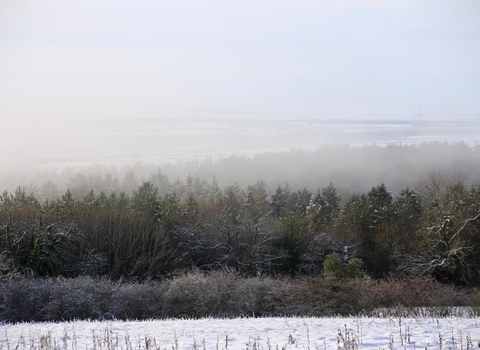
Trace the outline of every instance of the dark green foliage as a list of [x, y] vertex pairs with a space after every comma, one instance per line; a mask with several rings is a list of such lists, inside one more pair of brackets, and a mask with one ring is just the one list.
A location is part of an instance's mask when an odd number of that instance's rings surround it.
[[396, 241], [397, 246], [404, 252], [411, 251], [413, 248], [413, 244], [415, 240], [415, 235], [419, 227], [421, 215], [423, 211], [423, 207], [420, 199], [416, 191], [408, 188], [403, 190], [393, 204], [393, 208], [395, 217], [395, 234], [397, 238]]
[[343, 209], [340, 221], [343, 228], [349, 231], [352, 236], [355, 237], [355, 245], [358, 250], [357, 254], [364, 261], [366, 269], [375, 277], [381, 277], [388, 273], [390, 269], [391, 257], [390, 241], [391, 228], [391, 224], [394, 218], [394, 213], [392, 205], [392, 195], [387, 191], [386, 187], [383, 183], [382, 185], [372, 188], [367, 194], [355, 195], [348, 199]]
[[325, 278], [337, 281], [341, 281], [358, 278], [364, 277], [364, 272], [362, 269], [362, 261], [357, 258], [352, 258], [345, 262], [341, 260], [339, 254], [333, 253], [326, 256], [323, 266], [323, 274]]
[[275, 217], [280, 218], [284, 216], [287, 212], [291, 193], [288, 184], [286, 184], [285, 188], [278, 186], [275, 192], [271, 197], [271, 201], [270, 204], [271, 208], [271, 212]]
[[278, 225], [278, 230], [274, 242], [274, 246], [276, 250], [277, 261], [276, 262], [278, 272], [283, 274], [287, 273], [292, 275], [298, 273], [303, 262], [303, 256], [307, 251], [309, 246], [315, 238], [315, 233], [312, 229], [307, 218], [299, 214], [290, 214], [289, 216], [282, 218]]
[[134, 190], [132, 196], [130, 203], [131, 208], [136, 212], [141, 213], [147, 214], [153, 218], [154, 220], [158, 218], [161, 210], [160, 205], [160, 201], [158, 189], [152, 182], [147, 181], [142, 183], [138, 190]]
[[12, 208], [18, 208], [25, 207], [38, 208], [40, 207], [40, 203], [32, 193], [28, 194], [27, 193], [24, 187], [17, 187], [14, 192], [14, 194], [9, 194], [6, 190], [0, 197], [0, 205], [3, 210], [7, 211]]
[[268, 195], [266, 191], [266, 183], [263, 181], [257, 181], [257, 183], [253, 185], [249, 185], [247, 188], [247, 201], [249, 209], [252, 215], [257, 215], [260, 213], [264, 213], [268, 210], [267, 205], [267, 199]]
[[312, 198], [309, 205], [308, 210], [308, 216], [312, 218], [314, 225], [316, 229], [321, 231], [326, 229], [338, 215], [340, 207], [339, 205], [340, 199], [337, 195], [336, 189], [331, 182], [328, 187], [317, 190], [316, 194]]

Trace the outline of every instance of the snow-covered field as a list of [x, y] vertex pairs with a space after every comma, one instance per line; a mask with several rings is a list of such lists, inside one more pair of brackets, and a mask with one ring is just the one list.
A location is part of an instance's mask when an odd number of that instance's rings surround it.
[[480, 319], [471, 318], [353, 318], [245, 318], [237, 319], [157, 320], [138, 322], [90, 322], [50, 323], [30, 323], [0, 326], [0, 349], [31, 349], [35, 348], [90, 349], [264, 349], [361, 349], [478, 349], [480, 338]]

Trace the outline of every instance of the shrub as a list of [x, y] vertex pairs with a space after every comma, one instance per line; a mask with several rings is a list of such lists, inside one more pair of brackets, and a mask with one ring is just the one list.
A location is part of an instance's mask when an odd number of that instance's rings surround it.
[[0, 320], [8, 322], [49, 321], [58, 321], [88, 319], [100, 320], [111, 319], [126, 319], [222, 317], [258, 316], [263, 317], [296, 316], [374, 315], [401, 316], [426, 316], [443, 317], [457, 314], [456, 306], [470, 306], [470, 316], [478, 316], [480, 293], [476, 290], [464, 291], [453, 286], [440, 284], [432, 278], [416, 277], [401, 279], [390, 278], [380, 281], [363, 278], [337, 280], [321, 277], [311, 277], [282, 278], [260, 277], [242, 278], [231, 269], [207, 273], [196, 271], [179, 274], [174, 279], [140, 283], [111, 281], [104, 279], [94, 279], [89, 277], [10, 280], [0, 284]]
[[232, 302], [234, 310], [236, 310], [238, 316], [244, 316], [261, 317], [285, 315], [285, 296], [289, 294], [290, 286], [287, 280], [283, 280], [266, 277], [252, 277], [248, 278], [237, 279], [236, 289], [232, 291]]
[[112, 296], [110, 313], [113, 318], [126, 320], [129, 319], [141, 320], [155, 318], [164, 318], [167, 316], [164, 314], [166, 287], [168, 283], [152, 282], [146, 282], [144, 283], [119, 283]]
[[379, 307], [393, 307], [397, 305], [401, 305], [407, 307], [413, 307], [430, 306], [434, 307], [451, 306], [464, 306], [467, 302], [467, 296], [462, 290], [458, 289], [451, 285], [441, 284], [431, 277], [415, 277], [412, 276], [400, 279], [389, 278], [376, 282], [371, 290], [372, 296], [376, 301]]
[[57, 320], [94, 319], [111, 319], [113, 315], [111, 313], [111, 304], [113, 292], [116, 288], [116, 283], [103, 279], [94, 279], [90, 277], [80, 277], [73, 279], [60, 278], [47, 280], [50, 286], [49, 291], [49, 301], [43, 305], [42, 312], [44, 320], [52, 321]]
[[165, 295], [165, 314], [169, 317], [205, 317], [209, 316], [226, 317], [233, 315], [230, 309], [231, 299], [230, 295], [235, 288], [235, 282], [238, 276], [233, 270], [223, 269], [225, 270], [211, 272], [207, 274], [196, 270], [182, 274], [173, 278], [168, 284], [168, 288]]
[[47, 304], [50, 299], [50, 289], [51, 285], [49, 281], [45, 280], [23, 279], [18, 279], [0, 284], [0, 319], [11, 322], [45, 321], [42, 314], [42, 307]]
[[367, 279], [354, 279], [339, 281], [326, 278], [312, 277], [301, 277], [291, 282], [289, 291], [284, 301], [284, 307], [286, 314], [294, 316], [319, 316], [352, 315], [357, 314], [371, 307], [370, 300], [367, 293], [373, 282]]
[[340, 281], [344, 280], [364, 277], [364, 273], [362, 269], [362, 261], [358, 258], [353, 258], [349, 259], [346, 263], [341, 261], [339, 254], [333, 253], [328, 255], [325, 259], [323, 267], [323, 274], [325, 278]]

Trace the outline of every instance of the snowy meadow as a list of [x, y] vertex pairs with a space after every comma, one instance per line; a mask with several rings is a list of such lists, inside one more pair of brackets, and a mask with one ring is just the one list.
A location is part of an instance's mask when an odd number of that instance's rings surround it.
[[64, 323], [41, 323], [5, 324], [0, 327], [0, 349], [174, 349], [351, 349], [477, 349], [480, 338], [480, 320], [476, 318], [453, 317], [449, 318], [400, 318], [390, 317], [380, 318], [350, 317], [348, 318], [253, 318], [219, 319], [209, 318], [194, 320], [153, 320], [140, 322], [132, 321], [92, 322], [81, 321]]

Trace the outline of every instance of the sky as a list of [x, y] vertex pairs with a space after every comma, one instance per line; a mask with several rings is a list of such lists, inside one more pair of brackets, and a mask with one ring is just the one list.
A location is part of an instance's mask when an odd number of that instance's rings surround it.
[[[52, 111], [106, 109], [133, 111], [169, 107], [276, 112], [402, 112], [417, 113], [419, 109], [440, 112], [480, 113], [480, 0], [408, 0], [404, 1], [356, 0], [333, 1], [319, 0], [286, 1], [282, 0], [126, 1], [0, 0], [0, 112], [4, 117], [18, 109], [43, 108]], [[72, 113], [64, 118], [80, 118]]]

